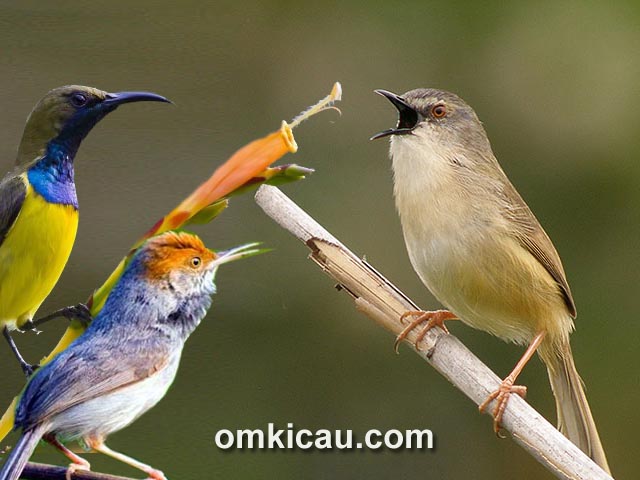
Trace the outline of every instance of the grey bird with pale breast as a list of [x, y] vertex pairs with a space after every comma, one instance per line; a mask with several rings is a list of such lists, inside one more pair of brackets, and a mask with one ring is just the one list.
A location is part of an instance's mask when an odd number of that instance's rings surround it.
[[36, 370], [21, 395], [15, 411], [15, 426], [22, 430], [22, 435], [0, 471], [0, 480], [17, 480], [30, 456], [41, 438], [65, 454], [72, 462], [66, 474], [68, 480], [76, 470], [90, 470], [90, 464], [64, 445], [78, 442], [88, 450], [102, 453], [143, 471], [153, 480], [167, 480], [163, 472], [108, 447], [105, 442], [110, 434], [126, 427], [159, 402], [164, 396], [175, 378], [185, 342], [206, 315], [216, 289], [214, 281], [218, 267], [226, 263], [263, 252], [251, 244], [216, 253], [207, 249], [199, 238], [185, 232], [170, 231], [149, 239], [138, 249], [108, 297], [104, 306], [84, 333], [50, 362]]
[[421, 339], [429, 329], [450, 319], [459, 319], [470, 326], [486, 331], [507, 341], [529, 346], [514, 369], [480, 407], [481, 412], [495, 399], [494, 427], [497, 431], [511, 393], [525, 395], [526, 387], [514, 385], [516, 378], [536, 351], [546, 366], [556, 402], [559, 430], [609, 473], [607, 461], [571, 352], [569, 336], [574, 327], [576, 309], [561, 261], [551, 241], [532, 212], [511, 183], [496, 160], [485, 131], [474, 110], [455, 94], [435, 89], [416, 89], [400, 95], [383, 90], [375, 90], [398, 109], [399, 119], [396, 127], [377, 134], [372, 139], [390, 136], [390, 152], [394, 177], [394, 194], [411, 263], [424, 284], [447, 309], [431, 312], [408, 312], [406, 316], [416, 317], [397, 339], [403, 340], [409, 331], [426, 321], [426, 325], [417, 337]]

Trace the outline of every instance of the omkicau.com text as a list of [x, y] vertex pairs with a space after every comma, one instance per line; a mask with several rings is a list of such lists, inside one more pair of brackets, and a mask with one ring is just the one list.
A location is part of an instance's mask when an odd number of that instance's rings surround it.
[[425, 429], [397, 430], [393, 429], [382, 431], [375, 429], [369, 429], [360, 442], [352, 430], [339, 430], [319, 429], [314, 431], [303, 428], [299, 429], [295, 428], [293, 423], [288, 423], [286, 429], [279, 429], [272, 423], [268, 423], [266, 429], [240, 429], [236, 430], [222, 429], [215, 434], [215, 445], [222, 450], [242, 449], [255, 450], [312, 450], [356, 450], [361, 449], [378, 450], [382, 449], [397, 450], [422, 450], [433, 449], [434, 443], [434, 436], [431, 430]]

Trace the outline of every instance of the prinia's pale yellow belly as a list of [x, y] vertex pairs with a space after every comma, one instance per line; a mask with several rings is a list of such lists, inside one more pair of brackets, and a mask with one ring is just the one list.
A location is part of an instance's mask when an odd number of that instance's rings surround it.
[[459, 241], [450, 238], [448, 245], [433, 249], [425, 248], [425, 240], [409, 249], [414, 267], [423, 281], [437, 298], [466, 323], [509, 341], [526, 344], [539, 332], [544, 331], [553, 339], [559, 339], [568, 334], [572, 324], [557, 286], [541, 264], [513, 239], [509, 238], [485, 238], [481, 241]]
[[49, 294], [57, 282], [71, 253], [78, 226], [78, 213], [75, 207], [48, 203], [29, 186], [23, 207], [16, 221], [0, 247], [0, 326], [7, 325], [11, 328], [19, 327], [34, 315], [38, 308]]
[[515, 237], [509, 234], [510, 227], [505, 217], [499, 213], [502, 208], [498, 198], [488, 195], [486, 191], [500, 191], [500, 182], [486, 176], [471, 177], [471, 172], [465, 171], [464, 175], [415, 136], [395, 137], [391, 140], [394, 174], [394, 192], [411, 263], [423, 282], [439, 301], [466, 323], [509, 341], [525, 344], [530, 342], [537, 333], [544, 331], [553, 343], [566, 339], [573, 324], [557, 284], [539, 261], [520, 244]]

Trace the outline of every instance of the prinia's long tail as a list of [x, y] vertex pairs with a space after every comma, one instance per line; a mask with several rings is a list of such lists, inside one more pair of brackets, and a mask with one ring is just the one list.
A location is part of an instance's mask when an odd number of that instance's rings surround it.
[[555, 397], [558, 421], [558, 428], [563, 434], [583, 451], [603, 469], [608, 473], [611, 473], [608, 464], [585, 393], [582, 381], [576, 369], [569, 343], [567, 341], [556, 355], [545, 355], [545, 360], [552, 389]]
[[20, 476], [26, 464], [39, 441], [44, 431], [44, 426], [36, 426], [36, 427], [24, 433], [20, 438], [10, 454], [0, 473], [0, 480], [17, 480]]

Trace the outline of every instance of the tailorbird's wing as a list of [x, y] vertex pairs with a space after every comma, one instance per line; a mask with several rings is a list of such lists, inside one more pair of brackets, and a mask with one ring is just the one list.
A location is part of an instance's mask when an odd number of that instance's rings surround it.
[[[130, 335], [119, 336], [116, 332], [93, 335], [88, 330], [86, 334], [60, 354], [50, 363], [37, 370], [28, 384], [17, 407], [15, 425], [27, 429], [73, 406], [149, 378], [167, 366], [171, 358], [172, 350], [168, 344], [158, 341], [151, 344], [143, 338], [136, 338]], [[128, 327], [135, 330], [135, 324]]]
[[552, 242], [532, 212], [510, 182], [508, 180], [504, 187], [503, 196], [508, 207], [504, 213], [518, 227], [515, 232], [516, 237], [523, 247], [529, 251], [543, 266], [549, 273], [558, 285], [572, 318], [576, 316], [576, 308], [560, 258]]
[[22, 175], [8, 174], [0, 183], [0, 247], [16, 220], [19, 214], [25, 199], [27, 190], [27, 183], [25, 177]]

